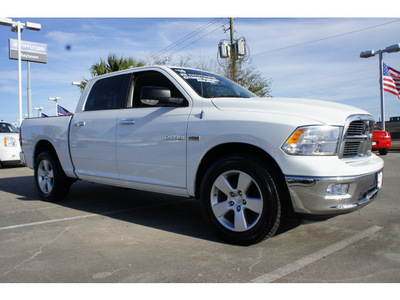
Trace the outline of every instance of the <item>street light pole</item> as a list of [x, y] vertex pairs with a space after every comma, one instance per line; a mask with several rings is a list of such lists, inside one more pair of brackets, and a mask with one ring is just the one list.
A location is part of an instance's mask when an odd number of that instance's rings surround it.
[[60, 97], [54, 97], [50, 98], [47, 99], [54, 101], [55, 101], [56, 106], [55, 107], [55, 114], [57, 117], [58, 113], [58, 102], [60, 99]]
[[380, 92], [381, 114], [381, 127], [384, 131], [385, 129], [385, 108], [384, 97], [383, 76], [383, 53], [388, 53], [399, 52], [400, 50], [400, 44], [396, 44], [389, 46], [382, 50], [370, 50], [361, 52], [360, 55], [361, 58], [367, 58], [372, 57], [378, 54], [379, 56], [379, 63], [380, 81], [379, 79], [380, 85]]
[[[9, 18], [0, 18], [0, 25], [11, 26], [11, 30], [14, 32], [17, 31], [18, 47], [18, 78], [19, 84], [18, 82], [19, 102], [19, 126], [22, 122], [22, 96], [21, 61], [21, 33], [24, 27], [29, 30], [40, 31], [41, 29], [41, 24], [30, 22], [23, 23], [19, 21], [14, 21]], [[28, 117], [32, 116], [31, 115], [31, 108], [30, 97], [28, 97]]]
[[38, 111], [38, 118], [41, 117], [41, 112], [43, 109], [43, 107], [35, 107], [34, 109]]
[[380, 78], [379, 83], [380, 81], [380, 93], [381, 111], [381, 127], [385, 132], [385, 103], [384, 98], [383, 79], [383, 58], [382, 51], [379, 51], [379, 62]]
[[21, 71], [22, 73], [21, 66], [21, 32], [22, 30], [20, 21], [18, 21], [17, 24], [17, 29], [18, 49], [18, 81], [19, 101], [19, 122], [20, 126], [22, 122], [22, 86]]

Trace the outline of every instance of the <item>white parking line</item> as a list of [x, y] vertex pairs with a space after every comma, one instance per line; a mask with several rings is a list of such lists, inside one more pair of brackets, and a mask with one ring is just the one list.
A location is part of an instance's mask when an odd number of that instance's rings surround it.
[[287, 265], [277, 269], [269, 273], [263, 275], [249, 282], [258, 283], [267, 283], [272, 282], [295, 271], [300, 269], [328, 255], [336, 252], [354, 243], [375, 233], [384, 228], [379, 226], [374, 226], [367, 229], [341, 241], [331, 245], [312, 254], [302, 258]]
[[88, 214], [79, 216], [63, 218], [48, 220], [36, 222], [21, 224], [3, 227], [0, 227], [0, 231], [3, 230], [7, 230], [19, 228], [24, 227], [39, 225], [58, 222], [67, 221], [71, 220], [87, 218], [97, 216], [104, 216], [124, 212], [150, 208], [169, 205], [185, 201], [190, 201], [185, 199], [186, 200], [181, 200], [152, 205], [133, 208], [129, 209], [125, 209], [105, 212], [104, 213], [92, 214]]

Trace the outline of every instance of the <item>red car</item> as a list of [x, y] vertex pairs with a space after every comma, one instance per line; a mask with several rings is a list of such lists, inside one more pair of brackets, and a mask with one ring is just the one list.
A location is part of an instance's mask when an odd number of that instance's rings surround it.
[[386, 155], [391, 147], [391, 136], [389, 132], [385, 131], [384, 131], [380, 128], [381, 127], [375, 126], [373, 138], [372, 150], [375, 151], [373, 150], [379, 151], [380, 155]]

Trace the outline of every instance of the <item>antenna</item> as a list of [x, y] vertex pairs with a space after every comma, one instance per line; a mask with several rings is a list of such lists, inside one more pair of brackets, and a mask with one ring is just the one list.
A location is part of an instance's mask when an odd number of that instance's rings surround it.
[[199, 38], [199, 43], [200, 61], [201, 66], [200, 68], [201, 76], [200, 80], [201, 90], [201, 108], [200, 119], [202, 119], [204, 115], [204, 105], [203, 88], [203, 71], [202, 73], [203, 65], [202, 58], [201, 43]]

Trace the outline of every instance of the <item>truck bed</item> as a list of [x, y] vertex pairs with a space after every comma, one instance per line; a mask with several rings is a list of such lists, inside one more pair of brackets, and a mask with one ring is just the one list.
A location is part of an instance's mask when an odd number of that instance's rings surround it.
[[36, 118], [25, 119], [21, 127], [23, 131], [22, 138], [23, 138], [22, 143], [28, 147], [24, 147], [25, 151], [25, 162], [28, 167], [33, 168], [34, 166], [34, 159], [35, 153], [29, 152], [29, 150], [38, 149], [37, 144], [40, 140], [42, 144], [46, 141], [52, 144], [58, 157], [63, 169], [67, 176], [75, 178], [68, 145], [69, 145], [69, 125], [73, 116], [54, 116], [56, 117]]

